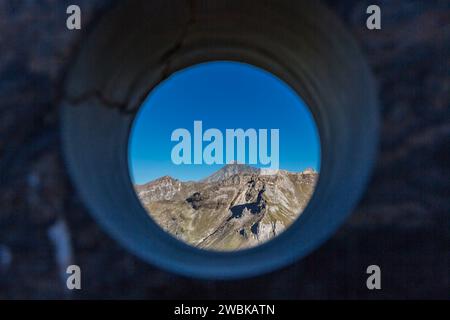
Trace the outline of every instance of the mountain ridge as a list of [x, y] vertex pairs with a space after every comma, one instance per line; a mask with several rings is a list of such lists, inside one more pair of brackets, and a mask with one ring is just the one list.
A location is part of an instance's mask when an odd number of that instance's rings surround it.
[[209, 176], [196, 182], [185, 182], [166, 176], [154, 180], [142, 185], [135, 186], [138, 196], [151, 217], [165, 230], [176, 237], [194, 246], [207, 249], [226, 251], [251, 247], [264, 242], [276, 236], [291, 224], [305, 208], [313, 192], [319, 174], [310, 168], [299, 173], [280, 170], [268, 174], [263, 170], [242, 164], [233, 163], [226, 165]]

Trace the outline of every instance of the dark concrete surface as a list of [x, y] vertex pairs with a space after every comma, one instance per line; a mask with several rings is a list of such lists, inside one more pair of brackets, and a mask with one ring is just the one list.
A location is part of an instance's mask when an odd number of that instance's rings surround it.
[[[360, 43], [373, 69], [378, 83], [382, 108], [382, 130], [380, 152], [372, 180], [362, 201], [346, 224], [325, 244], [309, 256], [285, 269], [256, 278], [229, 282], [201, 281], [180, 277], [152, 267], [127, 252], [96, 225], [74, 191], [63, 164], [59, 139], [58, 102], [60, 84], [71, 57], [84, 33], [65, 29], [65, 8], [75, 2], [81, 6], [84, 26], [94, 19], [110, 2], [105, 0], [62, 1], [58, 0], [0, 1], [0, 298], [144, 298], [148, 299], [265, 298], [336, 298], [343, 299], [450, 298], [450, 53], [450, 6], [448, 0], [392, 0], [376, 1], [382, 8], [382, 31], [370, 31], [365, 28], [366, 9], [373, 1], [325, 1], [345, 23]], [[82, 291], [66, 292], [60, 261], [78, 264], [82, 269]], [[378, 264], [382, 271], [382, 291], [368, 291], [365, 286], [367, 265]], [[67, 240], [69, 256], [58, 256], [51, 230], [63, 232], [56, 239]]]

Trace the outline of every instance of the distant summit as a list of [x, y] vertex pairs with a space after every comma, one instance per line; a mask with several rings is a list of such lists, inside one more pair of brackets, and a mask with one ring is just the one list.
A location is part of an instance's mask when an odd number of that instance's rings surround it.
[[260, 169], [249, 166], [244, 164], [240, 164], [236, 162], [225, 165], [223, 168], [222, 168], [200, 182], [211, 183], [216, 182], [228, 179], [228, 178], [238, 174], [260, 174]]

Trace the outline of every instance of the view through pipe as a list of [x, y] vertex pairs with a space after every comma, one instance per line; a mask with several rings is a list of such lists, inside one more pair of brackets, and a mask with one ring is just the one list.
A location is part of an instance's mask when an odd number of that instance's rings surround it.
[[[375, 156], [377, 137], [377, 101], [374, 83], [368, 66], [354, 40], [334, 15], [316, 1], [244, 1], [207, 0], [201, 1], [163, 0], [144, 1], [134, 0], [118, 3], [101, 17], [86, 36], [66, 77], [61, 115], [64, 153], [73, 182], [86, 205], [99, 224], [128, 249], [146, 261], [174, 272], [190, 276], [213, 279], [225, 279], [247, 277], [267, 272], [291, 263], [312, 251], [333, 234], [351, 212], [365, 188]], [[174, 238], [160, 228], [149, 216], [138, 200], [130, 178], [128, 162], [128, 144], [131, 125], [139, 107], [153, 88], [176, 71], [200, 63], [210, 61], [233, 61], [247, 63], [269, 71], [290, 85], [306, 103], [314, 117], [320, 134], [322, 155], [320, 177], [314, 194], [303, 214], [282, 234], [270, 241], [254, 248], [232, 252], [205, 251], [188, 245]]]

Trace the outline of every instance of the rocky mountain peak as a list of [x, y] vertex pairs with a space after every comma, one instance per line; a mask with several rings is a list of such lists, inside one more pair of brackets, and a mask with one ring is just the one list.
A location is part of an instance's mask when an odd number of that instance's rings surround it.
[[317, 172], [312, 168], [308, 168], [304, 170], [303, 170], [302, 174], [317, 174]]
[[144, 204], [153, 201], [170, 200], [181, 190], [182, 182], [169, 176], [164, 176], [155, 180], [145, 184], [134, 186], [141, 200]]
[[227, 179], [235, 175], [246, 174], [260, 174], [260, 169], [252, 167], [248, 165], [235, 162], [228, 164], [208, 177], [202, 180], [202, 182], [209, 183], [222, 181]]

